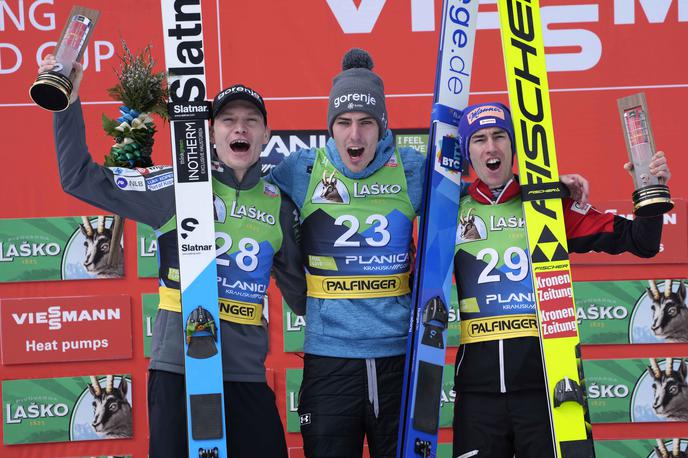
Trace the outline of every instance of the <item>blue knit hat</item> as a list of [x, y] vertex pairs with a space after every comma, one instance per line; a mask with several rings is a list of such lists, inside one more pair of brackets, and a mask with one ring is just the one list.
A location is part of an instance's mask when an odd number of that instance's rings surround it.
[[514, 129], [510, 111], [506, 106], [498, 102], [487, 103], [471, 105], [464, 110], [458, 125], [458, 139], [463, 154], [470, 162], [469, 145], [470, 139], [474, 133], [484, 128], [497, 127], [506, 131], [510, 138], [512, 151], [512, 164], [515, 153]]

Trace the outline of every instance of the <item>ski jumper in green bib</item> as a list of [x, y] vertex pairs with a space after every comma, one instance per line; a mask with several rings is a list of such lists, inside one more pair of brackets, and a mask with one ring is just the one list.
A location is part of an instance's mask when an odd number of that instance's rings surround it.
[[538, 337], [536, 313], [530, 270], [525, 227], [521, 199], [512, 199], [503, 203], [487, 205], [478, 202], [469, 195], [461, 198], [455, 257], [461, 321], [461, 344], [529, 336]]
[[370, 176], [362, 179], [350, 179], [339, 173], [328, 159], [323, 149], [317, 149], [305, 200], [301, 209], [302, 231], [307, 274], [308, 296], [325, 299], [390, 297], [409, 294], [410, 249], [411, 245], [412, 222], [416, 214], [407, 194], [407, 183], [399, 154], [396, 150], [386, 164]]
[[[251, 189], [238, 191], [227, 186], [213, 177], [215, 230], [217, 258], [218, 290], [221, 319], [242, 324], [262, 325], [263, 303], [269, 283], [273, 257], [281, 245], [283, 236], [279, 220], [280, 208], [280, 193], [277, 187], [261, 180]], [[180, 311], [179, 289], [160, 286], [160, 308], [173, 311]], [[172, 276], [177, 272], [175, 266], [161, 266], [161, 275]], [[174, 217], [158, 231], [173, 230], [176, 226]]]

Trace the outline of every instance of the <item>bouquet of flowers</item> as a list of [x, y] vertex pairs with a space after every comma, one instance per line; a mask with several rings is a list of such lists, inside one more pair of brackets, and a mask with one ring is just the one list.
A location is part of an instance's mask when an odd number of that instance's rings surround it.
[[115, 119], [102, 115], [103, 127], [106, 134], [114, 138], [115, 142], [106, 156], [104, 165], [108, 167], [147, 167], [153, 165], [151, 155], [156, 130], [152, 115], [157, 113], [163, 120], [167, 120], [167, 92], [165, 72], [153, 72], [154, 62], [148, 45], [138, 55], [134, 55], [122, 39], [123, 52], [120, 57], [120, 67], [117, 73], [118, 83], [107, 91], [110, 96], [124, 104], [119, 109], [121, 116]]

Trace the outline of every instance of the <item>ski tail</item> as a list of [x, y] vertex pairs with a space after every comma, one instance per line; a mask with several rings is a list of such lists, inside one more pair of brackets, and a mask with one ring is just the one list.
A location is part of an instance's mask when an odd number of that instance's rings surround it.
[[534, 294], [537, 308], [541, 350], [549, 402], [549, 410], [553, 443], [557, 457], [568, 458], [576, 457], [589, 458], [594, 456], [593, 446], [586, 427], [586, 410], [582, 375], [579, 371], [579, 339], [573, 293], [562, 202], [558, 191], [559, 181], [550, 104], [539, 1], [519, 2], [512, 0], [498, 0], [498, 5], [507, 82], [513, 122], [516, 127], [514, 143], [520, 176]]
[[411, 314], [402, 399], [397, 457], [436, 456], [443, 369], [445, 360], [448, 313], [453, 274], [453, 248], [455, 242], [461, 183], [462, 153], [456, 140], [461, 112], [468, 104], [477, 18], [478, 0], [444, 0], [443, 4], [433, 105], [422, 207], [418, 228], [418, 245], [412, 296]]

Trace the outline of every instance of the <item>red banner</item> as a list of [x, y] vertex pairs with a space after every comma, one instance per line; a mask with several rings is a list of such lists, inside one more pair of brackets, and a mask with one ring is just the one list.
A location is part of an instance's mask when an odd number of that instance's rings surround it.
[[[668, 264], [688, 262], [688, 226], [686, 222], [686, 201], [682, 199], [674, 199], [675, 206], [673, 210], [664, 215], [663, 231], [659, 253], [652, 258], [644, 259], [628, 253], [613, 255], [602, 253], [570, 254], [571, 261], [573, 265], [593, 264], [597, 265], [610, 264]], [[630, 219], [634, 219], [632, 202], [630, 198], [626, 201], [609, 201], [595, 206], [598, 210], [615, 214]]]
[[74, 361], [87, 361], [132, 358], [131, 308], [129, 296], [121, 295], [107, 296], [58, 297], [46, 298], [16, 298], [0, 300], [0, 322], [2, 363], [6, 365], [15, 364]]

